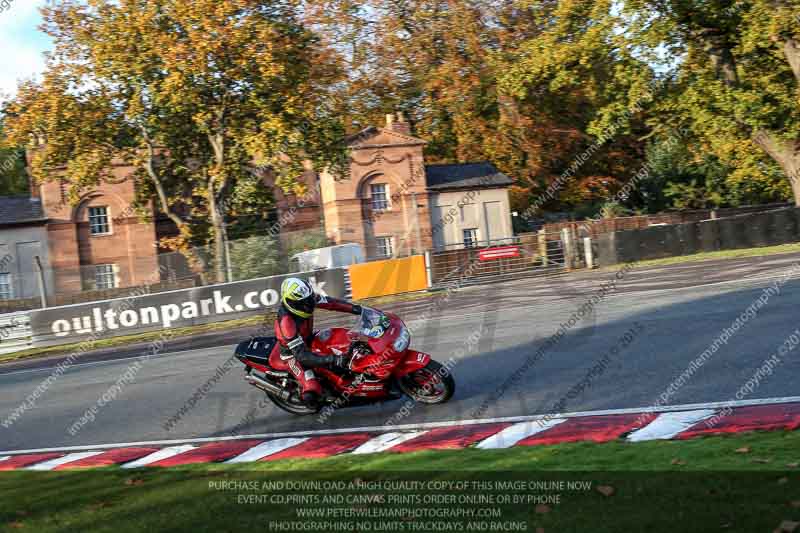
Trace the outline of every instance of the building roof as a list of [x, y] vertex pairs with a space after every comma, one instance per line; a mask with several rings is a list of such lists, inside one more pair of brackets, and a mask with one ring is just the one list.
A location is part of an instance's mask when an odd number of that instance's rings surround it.
[[0, 196], [0, 225], [23, 224], [23, 223], [42, 222], [46, 220], [40, 199], [31, 197], [27, 196]]
[[[381, 128], [373, 126], [369, 126], [356, 133], [345, 137], [344, 141], [347, 146], [353, 149], [366, 148], [377, 148], [391, 146], [408, 146], [425, 145], [427, 142], [411, 135], [400, 132], [387, 128]], [[383, 142], [375, 142], [375, 138], [383, 138]]]
[[484, 162], [469, 163], [425, 165], [428, 189], [435, 190], [455, 189], [485, 187], [507, 187], [513, 183], [512, 179], [498, 170], [492, 163]]

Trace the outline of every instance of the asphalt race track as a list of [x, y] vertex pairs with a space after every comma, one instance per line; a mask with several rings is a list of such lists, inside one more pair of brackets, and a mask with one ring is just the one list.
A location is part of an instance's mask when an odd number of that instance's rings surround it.
[[[322, 423], [317, 417], [294, 417], [265, 402], [263, 394], [242, 382], [241, 364], [235, 363], [184, 416], [169, 429], [164, 426], [216, 372], [232, 354], [229, 335], [217, 334], [217, 346], [186, 350], [180, 343], [142, 363], [131, 384], [124, 385], [115, 399], [102, 407], [72, 436], [68, 431], [133, 364], [130, 351], [120, 350], [72, 366], [8, 427], [0, 426], [0, 449], [5, 450], [370, 426], [393, 420], [400, 424], [473, 418], [550, 413], [560, 403], [562, 412], [651, 406], [677, 376], [774, 283], [781, 289], [669, 399], [669, 405], [732, 400], [737, 391], [800, 325], [800, 254], [785, 255], [637, 269], [625, 274], [614, 290], [533, 364], [506, 389], [502, 385], [587, 301], [614, 272], [585, 272], [466, 288], [453, 294], [444, 307], [433, 298], [393, 305], [409, 323], [423, 312], [431, 318], [412, 335], [412, 347], [432, 354], [439, 361], [455, 358], [456, 396], [445, 406], [412, 406], [402, 418], [395, 417], [406, 401], [399, 400], [381, 405], [339, 410]], [[59, 358], [0, 367], [0, 422], [4, 421], [51, 373]], [[772, 375], [765, 378], [747, 399], [798, 395], [799, 349], [787, 355]], [[319, 323], [350, 325], [352, 317], [321, 312]], [[606, 361], [587, 384], [586, 374], [602, 360]], [[632, 341], [626, 346], [619, 340], [628, 332]], [[575, 393], [575, 386], [583, 381], [583, 390]]]

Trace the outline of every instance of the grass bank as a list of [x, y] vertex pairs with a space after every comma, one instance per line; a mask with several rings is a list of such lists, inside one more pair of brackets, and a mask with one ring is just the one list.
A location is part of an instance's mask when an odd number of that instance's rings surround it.
[[116, 468], [87, 472], [11, 472], [0, 475], [0, 527], [5, 531], [106, 531], [110, 532], [169, 531], [529, 531], [534, 532], [705, 531], [792, 531], [792, 523], [800, 519], [800, 432], [771, 432], [680, 441], [593, 444], [581, 443], [488, 451], [464, 450], [338, 457], [316, 460], [299, 460], [128, 471]]

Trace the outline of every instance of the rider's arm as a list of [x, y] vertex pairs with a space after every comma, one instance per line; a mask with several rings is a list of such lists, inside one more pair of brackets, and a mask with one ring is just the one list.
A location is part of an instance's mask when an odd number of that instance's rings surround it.
[[357, 315], [361, 314], [362, 310], [361, 306], [357, 304], [328, 296], [317, 295], [317, 307], [326, 310], [338, 312], [349, 313]]

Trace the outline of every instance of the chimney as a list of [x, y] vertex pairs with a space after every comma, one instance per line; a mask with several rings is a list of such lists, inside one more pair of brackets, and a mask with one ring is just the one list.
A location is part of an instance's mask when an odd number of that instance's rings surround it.
[[411, 135], [411, 130], [410, 125], [407, 121], [402, 111], [398, 111], [395, 116], [387, 114], [387, 128], [395, 132], [405, 135]]

